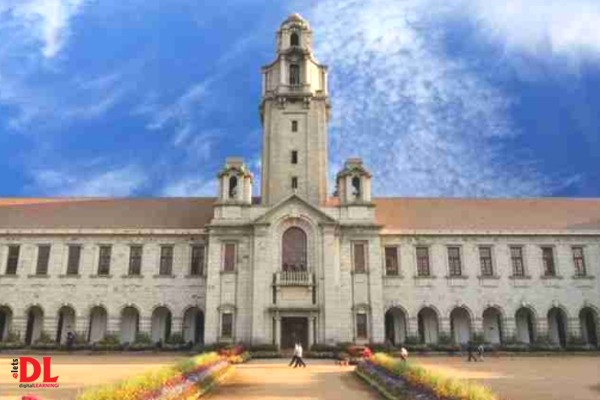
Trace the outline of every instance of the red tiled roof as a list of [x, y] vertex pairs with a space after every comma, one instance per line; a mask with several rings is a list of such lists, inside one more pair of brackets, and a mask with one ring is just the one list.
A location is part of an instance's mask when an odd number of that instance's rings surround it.
[[[376, 222], [389, 230], [469, 230], [490, 231], [575, 230], [579, 231], [600, 230], [600, 199], [581, 199], [547, 198], [525, 199], [470, 199], [448, 198], [375, 198]], [[6, 198], [0, 200], [0, 229], [77, 229], [82, 228], [99, 229], [200, 229], [212, 220], [214, 198]], [[327, 206], [335, 206], [339, 203], [335, 197], [327, 200]], [[259, 202], [257, 197], [252, 203]]]
[[555, 230], [600, 230], [600, 199], [537, 198], [533, 199], [471, 199], [449, 198], [379, 198], [372, 200], [376, 206], [376, 221], [387, 229], [394, 230], [478, 230], [482, 231]]
[[195, 229], [204, 227], [212, 219], [214, 198], [150, 198], [146, 199], [126, 198], [7, 198], [0, 200], [0, 228], [41, 229], [71, 229], [78, 228], [101, 229], [114, 229], [118, 228], [147, 229], [157, 228], [168, 229]]

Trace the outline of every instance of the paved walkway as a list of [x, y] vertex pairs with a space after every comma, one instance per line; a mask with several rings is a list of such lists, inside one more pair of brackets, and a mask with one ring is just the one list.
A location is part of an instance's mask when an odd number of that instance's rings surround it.
[[308, 368], [288, 368], [286, 360], [253, 360], [248, 363], [236, 366], [236, 371], [224, 384], [205, 398], [212, 400], [233, 400], [237, 399], [256, 400], [293, 399], [304, 400], [327, 399], [364, 400], [381, 398], [352, 372], [355, 367], [343, 367], [335, 365], [332, 360], [305, 360]]

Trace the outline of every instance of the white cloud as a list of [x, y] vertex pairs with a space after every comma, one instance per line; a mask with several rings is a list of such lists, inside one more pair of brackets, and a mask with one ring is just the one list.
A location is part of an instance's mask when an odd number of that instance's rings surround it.
[[116, 167], [102, 170], [100, 165], [96, 165], [91, 168], [87, 167], [77, 168], [73, 166], [68, 170], [46, 169], [37, 170], [34, 175], [34, 186], [31, 191], [45, 195], [60, 196], [130, 196], [145, 183], [147, 178], [143, 171], [134, 166]]
[[188, 176], [172, 183], [163, 188], [161, 195], [169, 197], [186, 197], [193, 196], [216, 197], [217, 193], [217, 179], [215, 178], [204, 179], [198, 177]]
[[19, 0], [10, 2], [4, 8], [4, 12], [8, 11], [16, 18], [23, 28], [23, 31], [31, 35], [42, 44], [42, 53], [45, 57], [50, 58], [56, 56], [64, 45], [70, 33], [69, 25], [71, 18], [79, 12], [84, 4], [85, 0]]
[[562, 57], [576, 62], [584, 58], [600, 59], [600, 35], [597, 30], [600, 25], [600, 2], [596, 0], [504, 0], [500, 1], [478, 0], [461, 0], [458, 8], [452, 11], [464, 12], [477, 23], [482, 34], [491, 39], [501, 42], [509, 52], [517, 51], [540, 57]]
[[318, 2], [309, 15], [315, 33], [316, 55], [330, 65], [330, 87], [333, 105], [331, 131], [331, 165], [341, 165], [344, 158], [356, 155], [362, 156], [375, 174], [374, 189], [377, 195], [462, 196], [527, 196], [548, 194], [558, 183], [537, 172], [536, 162], [527, 158], [510, 157], [502, 146], [519, 133], [510, 125], [509, 110], [510, 100], [462, 61], [449, 58], [442, 47], [440, 31], [443, 13], [436, 15], [435, 5], [443, 6], [443, 2], [430, 0], [416, 1], [381, 0], [373, 1], [330, 1]]

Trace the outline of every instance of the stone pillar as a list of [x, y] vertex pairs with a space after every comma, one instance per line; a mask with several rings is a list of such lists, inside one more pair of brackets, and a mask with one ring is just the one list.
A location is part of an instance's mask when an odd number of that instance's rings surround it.
[[120, 318], [108, 315], [107, 320], [107, 334], [120, 335]]
[[541, 336], [545, 336], [546, 337], [549, 335], [548, 322], [547, 318], [545, 316], [541, 318], [532, 318], [535, 325], [534, 328], [534, 341]]
[[567, 341], [569, 341], [570, 337], [582, 337], [581, 323], [580, 319], [578, 317], [574, 318], [567, 318]]
[[439, 334], [444, 334], [450, 336], [451, 334], [451, 329], [450, 318], [441, 317], [440, 319], [439, 317]]
[[482, 336], [484, 335], [483, 324], [483, 319], [479, 317], [475, 317], [472, 322], [471, 327], [471, 336], [476, 335]]
[[414, 316], [416, 317], [413, 317], [407, 318], [407, 335], [410, 337], [418, 338], [419, 337], [418, 326], [418, 317]]
[[87, 341], [89, 336], [89, 325], [90, 321], [88, 315], [78, 315], [76, 318], [75, 325], [75, 329], [76, 333], [82, 337], [85, 341]]
[[144, 316], [140, 316], [139, 319], [139, 331], [140, 333], [144, 333], [150, 335], [151, 333], [151, 317]]
[[11, 331], [18, 335], [21, 341], [24, 342], [25, 340], [27, 320], [27, 316], [13, 315], [12, 317], [11, 328], [10, 326]]
[[48, 336], [54, 340], [56, 337], [58, 326], [58, 317], [54, 316], [44, 316], [43, 321], [42, 332], [46, 333]]
[[281, 344], [281, 317], [279, 316], [275, 316], [275, 344], [279, 350]]
[[314, 327], [315, 321], [313, 316], [312, 315], [308, 317], [308, 346], [310, 350], [311, 346], [314, 344]]
[[183, 336], [183, 319], [180, 317], [172, 317], [171, 324], [171, 335], [176, 333], [178, 334], [182, 334]]
[[508, 317], [502, 318], [502, 328], [501, 326], [502, 332], [502, 340], [504, 341], [509, 338], [516, 338], [517, 331], [516, 328], [516, 320], [514, 316], [510, 317]]

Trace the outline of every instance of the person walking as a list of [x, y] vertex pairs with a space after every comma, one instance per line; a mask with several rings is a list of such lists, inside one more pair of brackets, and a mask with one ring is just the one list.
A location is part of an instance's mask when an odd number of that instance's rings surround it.
[[401, 347], [400, 352], [400, 357], [403, 362], [407, 362], [408, 356], [408, 351], [403, 347]]
[[302, 358], [303, 356], [303, 349], [301, 343], [297, 343], [297, 347], [296, 364], [294, 367], [294, 368], [299, 366], [306, 367], [306, 365], [303, 360]]
[[468, 353], [468, 358], [467, 360], [468, 362], [472, 361], [476, 362], [477, 360], [474, 355], [474, 346], [472, 342], [470, 341], [469, 341], [467, 349]]
[[73, 346], [75, 337], [74, 333], [69, 329], [66, 335], [66, 347], [68, 352], [70, 352], [73, 350]]
[[479, 346], [477, 348], [478, 357], [478, 361], [482, 361], [483, 362], [484, 347], [483, 344], [479, 344]]
[[290, 366], [294, 365], [295, 368], [297, 365], [298, 351], [298, 344], [297, 342], [294, 346], [293, 354], [290, 362], [288, 366]]

